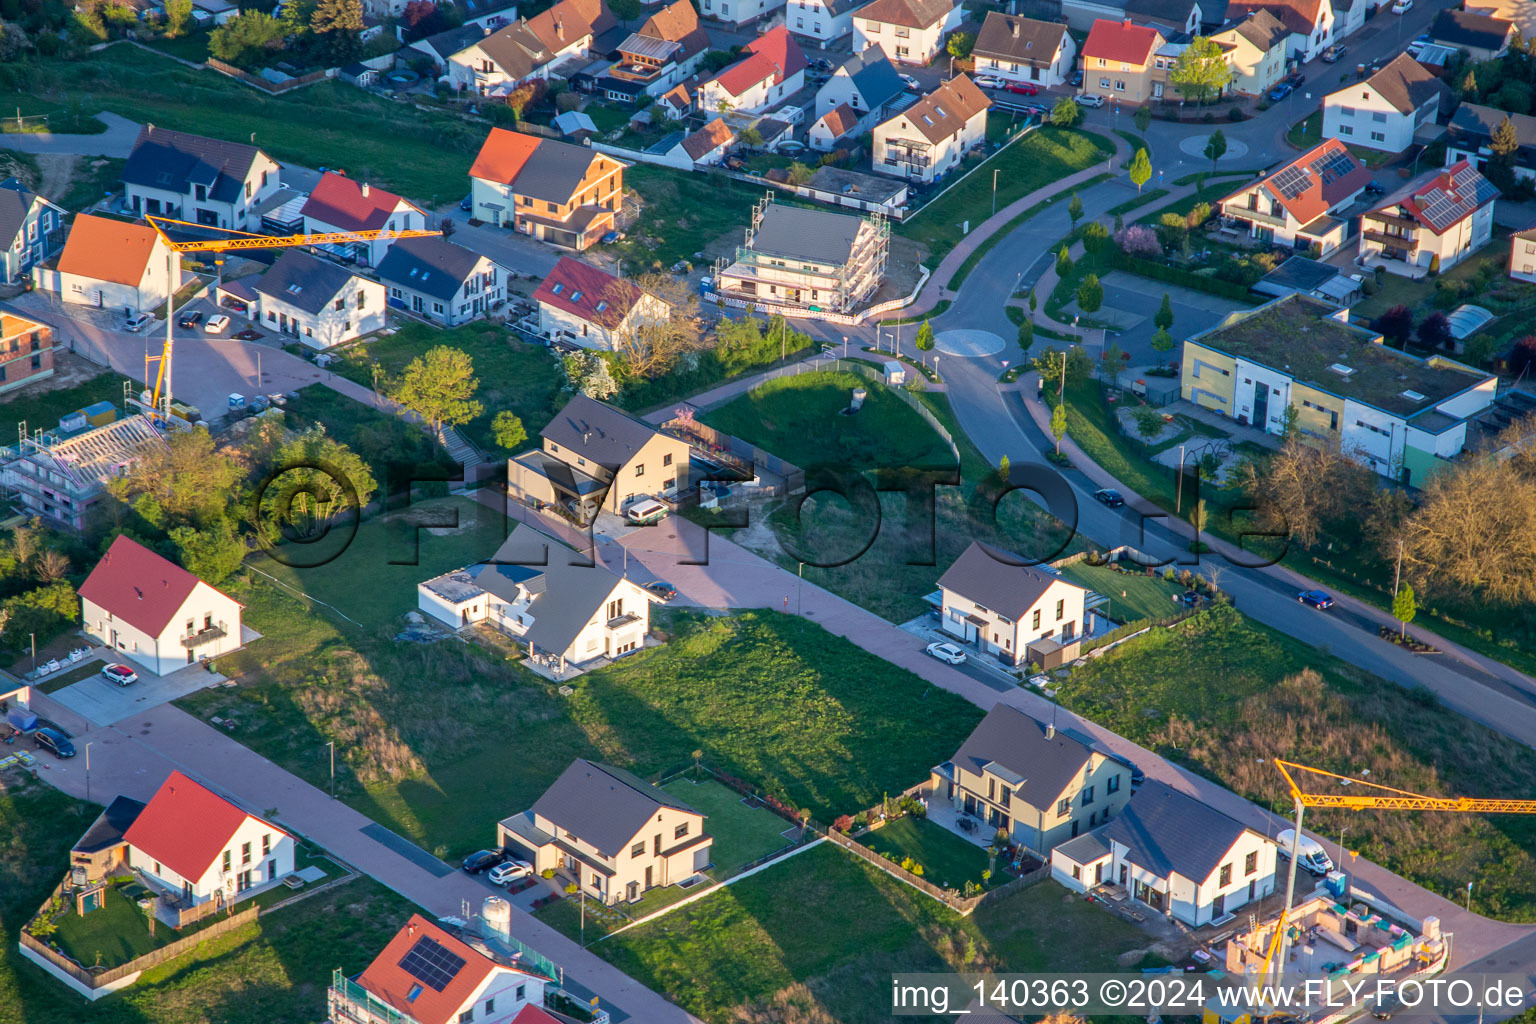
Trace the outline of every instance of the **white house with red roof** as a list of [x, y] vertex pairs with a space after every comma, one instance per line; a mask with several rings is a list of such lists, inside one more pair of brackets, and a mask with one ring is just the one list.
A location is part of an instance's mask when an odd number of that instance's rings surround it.
[[385, 1024], [436, 1024], [562, 1024], [562, 1020], [544, 1011], [545, 988], [550, 979], [526, 967], [496, 960], [417, 913], [400, 930], [378, 956], [354, 981], [336, 971], [328, 997], [329, 1019], [334, 1022]]
[[[324, 174], [303, 207], [304, 233], [319, 233], [355, 231], [386, 231], [425, 230], [427, 223], [426, 214], [421, 208], [391, 192], [332, 171]], [[394, 239], [375, 240], [328, 245], [323, 248], [368, 267], [378, 266]]]
[[1413, 277], [1445, 271], [1490, 242], [1499, 190], [1464, 159], [1449, 167], [1428, 172], [1387, 197], [1386, 201], [1362, 214], [1359, 253], [1365, 266], [1380, 266], [1392, 273]]
[[277, 826], [237, 806], [178, 771], [173, 771], [124, 834], [128, 866], [192, 906], [217, 899], [229, 904], [281, 880], [295, 869], [295, 843], [292, 836]]
[[617, 278], [594, 266], [569, 257], [562, 257], [532, 296], [539, 305], [540, 331], [545, 337], [593, 349], [617, 350], [625, 338], [647, 323], [664, 322], [671, 317], [671, 305], [642, 289], [631, 280]]
[[201, 657], [218, 657], [242, 646], [241, 604], [180, 567], [125, 536], [118, 536], [79, 589], [85, 631], [120, 655], [154, 674], [164, 675], [185, 667]]
[[1219, 202], [1222, 215], [1246, 225], [1251, 237], [1263, 243], [1272, 243], [1304, 249], [1317, 245], [1324, 256], [1336, 250], [1346, 239], [1349, 225], [1337, 215], [1353, 204], [1372, 181], [1371, 173], [1339, 140], [1330, 138], [1259, 181], [1244, 186]]
[[788, 8], [786, 0], [701, 0], [701, 12], [704, 17], [740, 26], [759, 20], [774, 11]]
[[750, 42], [742, 49], [743, 58], [701, 83], [694, 97], [695, 109], [705, 113], [731, 111], [743, 113], [760, 113], [803, 88], [807, 60], [798, 44], [785, 26], [781, 25]]

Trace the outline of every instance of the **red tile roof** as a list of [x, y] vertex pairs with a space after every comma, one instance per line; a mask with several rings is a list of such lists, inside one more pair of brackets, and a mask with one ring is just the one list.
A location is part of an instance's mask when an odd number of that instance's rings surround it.
[[803, 52], [785, 26], [781, 25], [743, 47], [745, 58], [721, 71], [714, 80], [733, 95], [740, 96], [755, 85], [771, 78], [774, 84], [779, 84], [808, 66]]
[[524, 1006], [509, 1024], [562, 1024], [562, 1021], [556, 1018], [541, 1008], [530, 1003]]
[[140, 285], [148, 261], [154, 251], [158, 236], [153, 227], [81, 213], [75, 218], [59, 261], [58, 272], [134, 287]]
[[79, 596], [151, 636], [160, 636], [178, 613], [200, 581], [197, 577], [124, 535], [119, 535], [78, 590]]
[[[356, 980], [363, 988], [421, 1024], [446, 1024], [455, 1020], [486, 979], [497, 969], [498, 965], [422, 916], [416, 913]], [[422, 938], [431, 939], [450, 952], [464, 959], [465, 964], [440, 991], [422, 984], [399, 965]], [[414, 999], [409, 998], [413, 990], [417, 993]]]
[[841, 138], [859, 126], [859, 115], [846, 103], [842, 103], [817, 120], [825, 125], [833, 140]]
[[[1246, 186], [1224, 199], [1223, 204], [1247, 195], [1256, 187], [1273, 196], [1302, 225], [1308, 224], [1341, 202], [1362, 190], [1371, 180], [1371, 172], [1338, 139], [1328, 139], [1267, 177], [1256, 186]], [[1235, 205], [1231, 212], [1240, 216], [1243, 206]], [[1280, 186], [1282, 181], [1291, 185], [1284, 191]]]
[[[173, 771], [124, 835], [125, 841], [136, 850], [167, 867], [183, 878], [195, 881], [201, 879], [215, 863], [236, 832], [250, 815], [178, 771]], [[276, 834], [289, 835], [275, 826], [270, 826]]]
[[[547, 304], [607, 329], [616, 328], [645, 293], [631, 281], [619, 279], [594, 266], [570, 257], [562, 257], [541, 283], [533, 296], [535, 301]], [[599, 304], [605, 305], [601, 313], [596, 309]]]
[[1149, 63], [1153, 52], [1160, 43], [1161, 34], [1149, 26], [1135, 25], [1128, 21], [1118, 22], [1098, 18], [1094, 23], [1082, 49], [1082, 56], [1097, 58], [1134, 65], [1144, 65]]
[[492, 128], [481, 148], [469, 172], [470, 176], [504, 184], [512, 183], [540, 144], [539, 138], [500, 128]]
[[1317, 23], [1322, 0], [1231, 0], [1227, 9], [1227, 19], [1237, 21], [1254, 11], [1267, 10], [1293, 34], [1310, 35]]
[[526, 20], [526, 26], [549, 50], [559, 52], [585, 36], [599, 36], [618, 23], [603, 0], [561, 0], [547, 10]]
[[336, 172], [327, 172], [322, 177], [302, 209], [303, 215], [339, 229], [349, 231], [379, 230], [383, 228], [391, 215], [403, 200], [396, 194], [366, 183], [360, 183]]

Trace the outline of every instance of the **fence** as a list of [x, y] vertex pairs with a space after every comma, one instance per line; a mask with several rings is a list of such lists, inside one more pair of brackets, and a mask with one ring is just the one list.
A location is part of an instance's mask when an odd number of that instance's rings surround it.
[[803, 490], [805, 486], [804, 473], [801, 468], [750, 443], [694, 420], [678, 417], [662, 424], [662, 429], [688, 442], [708, 449], [711, 454], [720, 458], [731, 468], [743, 472], [760, 468], [779, 477], [784, 481], [782, 485], [766, 485], [758, 489], [756, 493], [775, 497]]
[[1233, 300], [1252, 302], [1249, 286], [1204, 275], [1197, 274], [1161, 263], [1130, 256], [1114, 247], [1109, 247], [1108, 256], [1111, 267], [1142, 276]]
[[[958, 464], [960, 457], [958, 448], [951, 434], [924, 403], [912, 394], [900, 388], [888, 388], [889, 392], [902, 401], [918, 415], [943, 439]], [[872, 381], [884, 383], [884, 373], [867, 363], [860, 361], [837, 359], [832, 362], [832, 368], [856, 374]]]
[[828, 830], [828, 839], [875, 867], [945, 904], [963, 916], [968, 916], [984, 903], [1000, 898], [1036, 883], [1049, 875], [1049, 867], [1043, 865], [996, 888], [974, 896], [966, 897], [953, 890], [941, 888], [871, 850], [857, 841], [834, 830]]
[[335, 74], [335, 69], [322, 69], [302, 76], [290, 78], [278, 84], [211, 57], [206, 62], [207, 67], [234, 79], [272, 95], [277, 95], [331, 77]]

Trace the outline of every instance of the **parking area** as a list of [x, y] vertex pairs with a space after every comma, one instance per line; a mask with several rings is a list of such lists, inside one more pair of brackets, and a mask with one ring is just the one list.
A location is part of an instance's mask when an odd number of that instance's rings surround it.
[[[51, 699], [98, 726], [106, 726], [208, 687], [226, 682], [226, 676], [196, 663], [164, 676], [158, 676], [131, 662], [125, 662], [138, 676], [138, 681], [126, 686], [120, 686], [104, 677], [100, 670], [113, 662], [112, 651], [105, 647], [93, 647], [87, 658], [96, 670], [84, 678], [52, 693]], [[248, 644], [261, 635], [242, 625], [242, 644]]]

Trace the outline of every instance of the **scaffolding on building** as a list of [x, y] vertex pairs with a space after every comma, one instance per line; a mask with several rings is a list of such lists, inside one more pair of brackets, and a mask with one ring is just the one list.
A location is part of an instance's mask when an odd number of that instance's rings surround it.
[[[754, 247], [763, 219], [775, 202], [776, 194], [770, 191], [753, 206], [751, 219], [733, 259], [719, 258], [714, 263], [714, 280], [719, 291], [737, 298], [760, 299], [768, 303], [798, 305], [810, 311], [850, 312], [876, 292], [885, 277], [889, 256], [890, 224], [882, 211], [872, 211], [859, 219], [873, 230], [868, 234], [858, 232], [847, 263], [837, 266], [826, 264], [789, 266], [784, 254], [760, 253]], [[725, 282], [732, 279], [760, 281], [780, 290], [769, 293], [728, 288]], [[829, 217], [852, 218], [850, 214], [810, 211]], [[804, 297], [809, 291], [815, 298]]]

